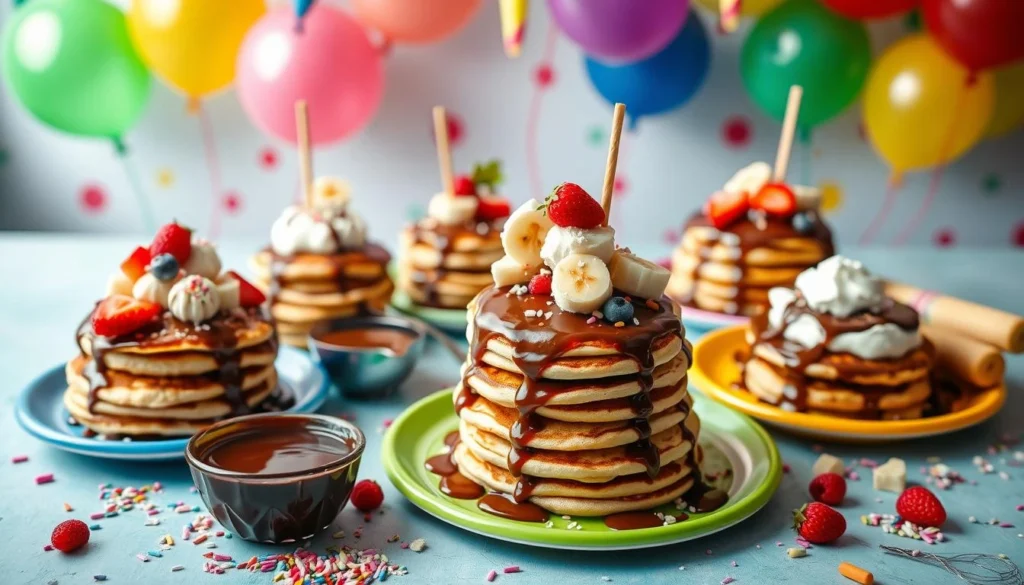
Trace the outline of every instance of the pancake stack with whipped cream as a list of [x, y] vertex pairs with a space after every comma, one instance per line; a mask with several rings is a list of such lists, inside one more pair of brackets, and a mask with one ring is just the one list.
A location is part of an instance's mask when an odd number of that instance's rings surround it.
[[895, 420], [921, 418], [932, 395], [930, 376], [934, 360], [934, 348], [920, 333], [918, 313], [913, 309], [884, 295], [882, 281], [871, 273], [859, 262], [834, 255], [796, 277], [795, 288], [775, 288], [770, 291], [770, 308], [767, 314], [755, 318], [748, 333], [751, 354], [744, 364], [743, 384], [757, 398], [790, 411], [816, 413], [848, 418]]
[[691, 346], [685, 339], [677, 305], [664, 294], [670, 272], [615, 246], [614, 230], [606, 225], [604, 209], [579, 186], [567, 183], [558, 186], [544, 204], [531, 199], [511, 214], [502, 231], [503, 255], [492, 267], [493, 282], [469, 303], [468, 356], [453, 398], [460, 420], [459, 439], [451, 457], [463, 476], [518, 503], [532, 503], [556, 514], [599, 516], [645, 510], [682, 498], [701, 479], [698, 440], [700, 424], [687, 389], [687, 370], [691, 361]]
[[510, 212], [509, 200], [494, 193], [501, 180], [500, 165], [498, 160], [474, 167], [472, 174], [454, 178], [453, 193], [437, 193], [429, 203], [426, 217], [405, 228], [401, 235], [401, 256], [398, 286], [418, 305], [441, 308], [465, 309], [468, 303], [478, 292], [493, 283], [489, 267], [502, 256], [501, 229]]
[[741, 170], [724, 185], [724, 190], [714, 193], [703, 209], [687, 221], [681, 241], [672, 258], [672, 277], [668, 289], [669, 294], [686, 306], [719, 313], [752, 316], [768, 307], [768, 290], [777, 286], [791, 286], [800, 272], [834, 254], [832, 234], [819, 215], [820, 193], [816, 188], [772, 182], [772, 169], [767, 163], [757, 162]]
[[278, 380], [274, 364], [278, 347], [273, 325], [261, 306], [266, 300], [262, 292], [232, 271], [222, 271], [221, 262], [212, 243], [192, 236], [188, 229], [174, 223], [162, 227], [149, 247], [137, 247], [110, 280], [107, 293], [77, 330], [76, 339], [80, 353], [66, 364], [67, 389], [63, 400], [73, 419], [88, 428], [88, 434], [112, 438], [141, 438], [189, 435], [222, 418], [280, 407]]
[[342, 180], [331, 177], [319, 177], [312, 186], [310, 205], [287, 207], [271, 228], [271, 245], [251, 258], [250, 266], [257, 276], [257, 281], [269, 294], [271, 310], [282, 342], [298, 347], [306, 347], [308, 334], [313, 325], [322, 320], [354, 316], [364, 311], [381, 312], [388, 303], [394, 288], [386, 270], [391, 256], [383, 247], [367, 240], [367, 227], [362, 217], [350, 208], [350, 187]]

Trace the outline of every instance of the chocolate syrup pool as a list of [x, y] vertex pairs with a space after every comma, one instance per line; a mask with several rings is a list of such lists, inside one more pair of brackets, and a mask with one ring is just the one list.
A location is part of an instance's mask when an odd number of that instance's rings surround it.
[[314, 469], [336, 462], [352, 452], [352, 448], [337, 437], [324, 435], [301, 428], [281, 427], [237, 434], [216, 444], [203, 454], [202, 460], [209, 465], [229, 471], [258, 475], [267, 474], [297, 473]]
[[371, 327], [334, 330], [315, 335], [316, 339], [326, 344], [345, 348], [366, 349], [387, 349], [396, 356], [402, 356], [406, 354], [417, 338], [412, 334], [396, 328], [382, 326], [380, 327]]

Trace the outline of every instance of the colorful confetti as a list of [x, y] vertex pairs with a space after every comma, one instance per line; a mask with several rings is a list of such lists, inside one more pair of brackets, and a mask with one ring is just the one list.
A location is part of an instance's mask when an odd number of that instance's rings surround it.
[[261, 168], [268, 171], [276, 169], [279, 161], [279, 156], [276, 150], [270, 146], [265, 146], [259, 153], [259, 157], [258, 161]]
[[749, 120], [745, 116], [736, 115], [725, 120], [722, 127], [722, 137], [726, 146], [730, 148], [742, 148], [748, 146], [752, 139], [752, 126]]
[[236, 192], [232, 191], [225, 194], [222, 199], [222, 204], [226, 212], [230, 214], [236, 214], [241, 211], [243, 202], [242, 196]]
[[1021, 221], [1014, 229], [1012, 233], [1012, 242], [1014, 246], [1020, 247], [1024, 247], [1024, 221]]
[[616, 176], [613, 185], [613, 194], [618, 197], [626, 194], [628, 190], [628, 183], [627, 179], [620, 175]]
[[[465, 127], [461, 118], [450, 110], [446, 110], [446, 114], [447, 128], [450, 147], [454, 149], [462, 144], [465, 136]], [[432, 144], [434, 140], [433, 125], [431, 124], [429, 136]]]
[[982, 190], [987, 194], [995, 194], [1001, 189], [1002, 183], [1000, 176], [994, 173], [987, 173], [982, 179]]
[[586, 139], [587, 143], [592, 146], [599, 146], [601, 147], [605, 146], [607, 139], [604, 128], [598, 125], [594, 125], [589, 128]]
[[538, 87], [542, 89], [547, 89], [554, 83], [554, 73], [553, 69], [549, 63], [542, 63], [537, 66], [534, 72], [534, 79]]
[[936, 231], [933, 237], [933, 241], [937, 247], [952, 247], [956, 242], [956, 233], [952, 227], [943, 227]]
[[156, 176], [156, 182], [158, 187], [166, 189], [171, 187], [174, 185], [176, 178], [174, 172], [168, 168], [163, 168], [158, 170]]
[[95, 184], [87, 184], [80, 189], [79, 194], [79, 203], [84, 212], [95, 214], [104, 211], [107, 204], [107, 194], [102, 186]]
[[824, 213], [831, 213], [837, 211], [843, 206], [844, 198], [844, 191], [838, 183], [831, 181], [825, 181], [819, 184], [819, 188], [821, 191], [821, 208]]

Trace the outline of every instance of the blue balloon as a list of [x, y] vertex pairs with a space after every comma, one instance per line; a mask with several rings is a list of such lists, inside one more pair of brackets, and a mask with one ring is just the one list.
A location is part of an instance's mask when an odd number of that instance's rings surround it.
[[710, 64], [710, 49], [706, 29], [698, 16], [691, 10], [684, 27], [671, 43], [658, 53], [646, 59], [631, 63], [615, 65], [600, 62], [588, 56], [584, 60], [588, 75], [597, 92], [610, 103], [620, 102], [626, 104], [630, 127], [634, 126], [640, 117], [668, 112], [684, 104], [694, 96], [705, 80]]
[[306, 14], [313, 4], [313, 0], [295, 0], [294, 6], [297, 17], [301, 19]]

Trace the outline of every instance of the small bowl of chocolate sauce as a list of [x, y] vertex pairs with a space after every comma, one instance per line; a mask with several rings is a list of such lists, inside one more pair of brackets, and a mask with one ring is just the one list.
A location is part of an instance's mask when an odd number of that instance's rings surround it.
[[332, 380], [346, 397], [359, 398], [384, 397], [396, 390], [412, 371], [424, 348], [427, 331], [420, 323], [406, 318], [389, 316], [363, 316], [321, 322], [312, 328], [308, 342], [313, 359], [322, 365]]
[[192, 437], [186, 448], [186, 457], [195, 484], [210, 513], [229, 531], [246, 540], [269, 543], [293, 542], [309, 538], [329, 525], [346, 504], [356, 480], [361, 456], [365, 446], [365, 437], [357, 427], [344, 420], [324, 415], [268, 413], [236, 417], [219, 422]]

